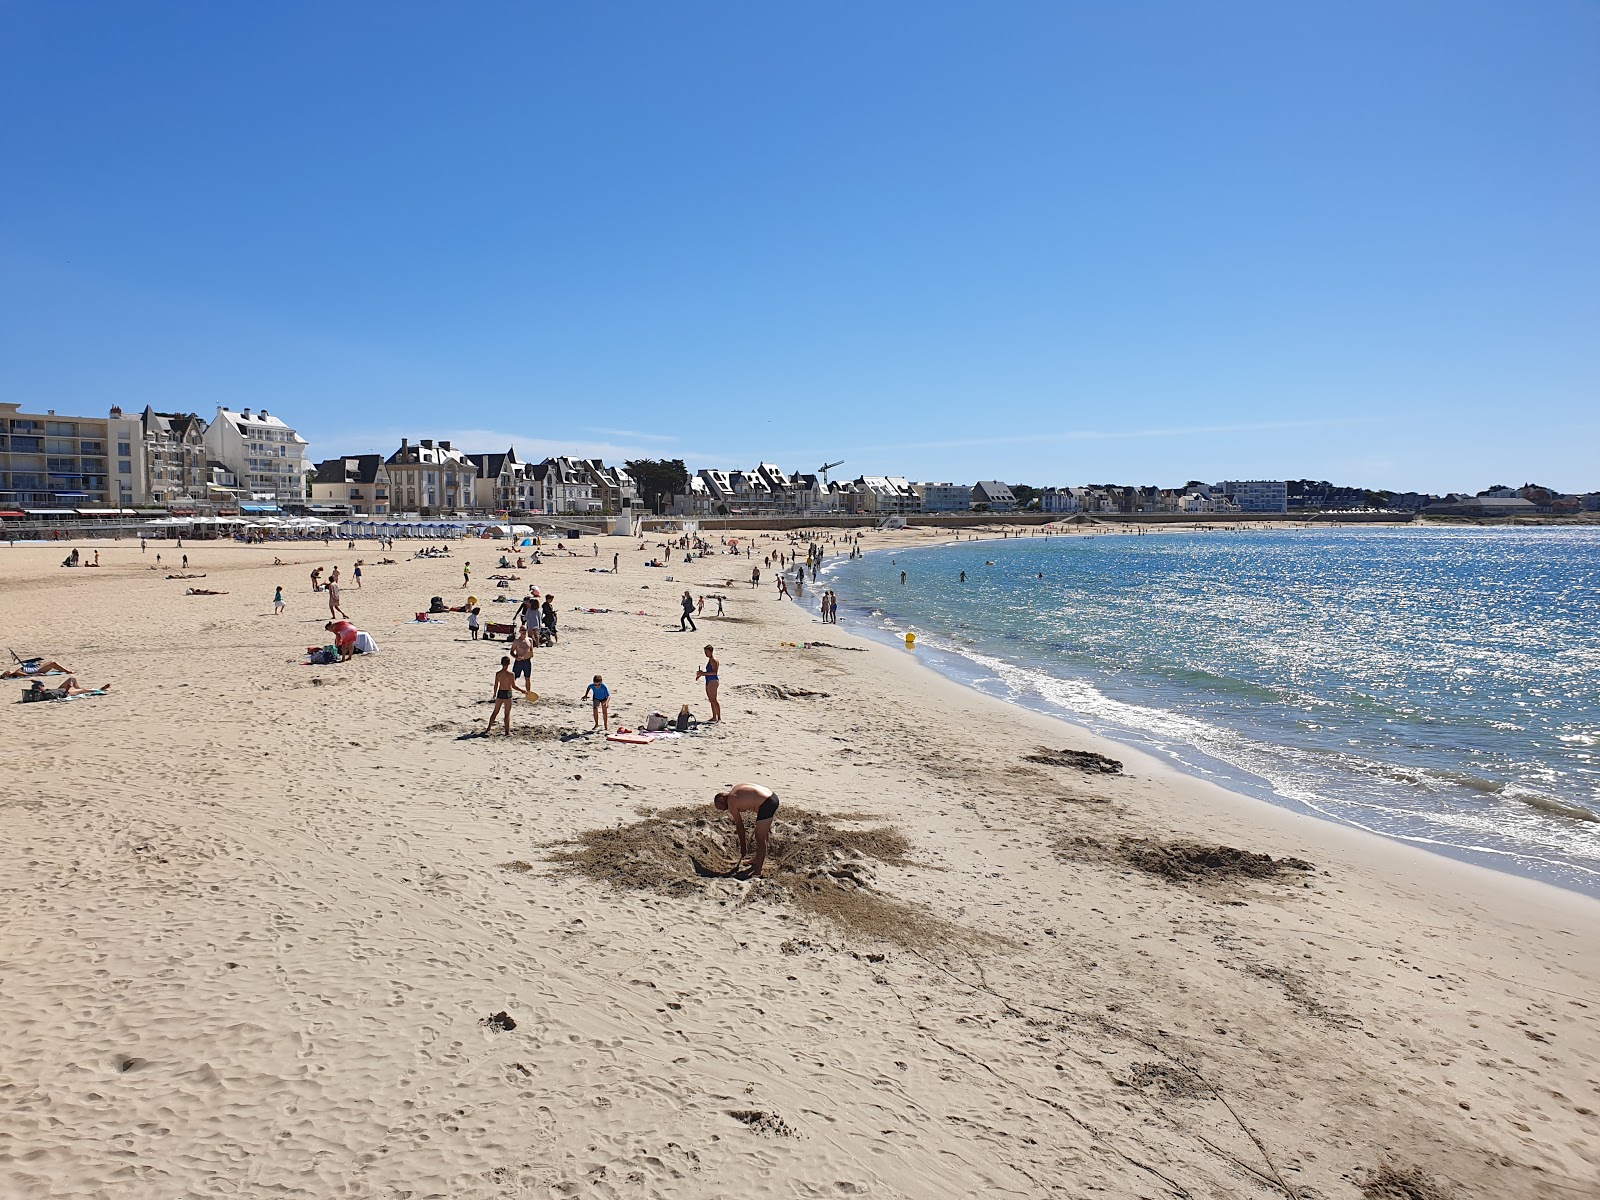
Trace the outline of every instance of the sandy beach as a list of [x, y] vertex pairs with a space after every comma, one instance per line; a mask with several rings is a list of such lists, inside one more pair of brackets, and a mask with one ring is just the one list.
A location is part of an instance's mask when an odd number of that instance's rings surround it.
[[[1265, 805], [939, 678], [908, 653], [860, 637], [749, 583], [750, 560], [720, 555], [652, 570], [636, 540], [605, 537], [493, 585], [500, 543], [453, 544], [448, 559], [319, 545], [76, 543], [100, 568], [60, 569], [64, 545], [0, 547], [0, 623], [14, 652], [57, 659], [108, 695], [24, 706], [9, 679], [0, 863], [0, 1195], [22, 1197], [929, 1197], [1290, 1197], [1300, 1200], [1600, 1197], [1600, 904]], [[503, 642], [472, 642], [461, 613], [417, 624], [432, 595], [460, 605], [464, 560], [487, 618], [506, 621], [529, 582], [556, 596], [561, 642], [534, 655], [535, 703], [515, 702], [512, 738], [480, 738]], [[694, 674], [710, 641], [722, 663], [723, 724], [643, 746], [592, 735], [584, 686], [604, 674], [614, 723], [638, 727], [652, 709], [710, 715]], [[711, 794], [744, 779], [781, 794], [767, 879], [728, 878], [733, 837]], [[301, 665], [328, 615], [308, 573], [340, 565], [345, 609], [381, 650], [335, 666]], [[685, 587], [726, 609], [680, 634], [678, 598]], [[165, 578], [182, 552], [200, 581]], [[789, 541], [757, 534], [756, 557]], [[907, 530], [893, 544], [950, 539]], [[1117, 774], [1076, 752], [1121, 760]]]

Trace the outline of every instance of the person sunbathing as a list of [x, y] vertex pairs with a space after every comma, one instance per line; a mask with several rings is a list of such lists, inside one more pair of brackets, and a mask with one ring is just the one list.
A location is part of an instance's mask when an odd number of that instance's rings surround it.
[[111, 684], [104, 685], [98, 689], [81, 688], [75, 676], [69, 676], [61, 686], [47, 689], [40, 680], [35, 680], [28, 691], [24, 693], [23, 702], [33, 702], [49, 700], [63, 700], [76, 695], [89, 694], [102, 694], [110, 690]]
[[29, 659], [21, 661], [19, 665], [0, 673], [0, 678], [10, 679], [59, 674], [72, 675], [71, 669], [53, 660]]
[[227, 592], [207, 589], [202, 589], [188, 588], [185, 595], [224, 595], [228, 594]]

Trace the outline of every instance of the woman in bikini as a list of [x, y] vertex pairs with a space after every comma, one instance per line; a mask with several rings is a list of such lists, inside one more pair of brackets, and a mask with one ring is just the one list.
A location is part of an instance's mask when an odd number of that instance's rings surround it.
[[711, 722], [720, 722], [721, 718], [720, 705], [718, 699], [720, 664], [710, 644], [703, 648], [707, 658], [705, 667], [697, 671], [696, 679], [705, 681], [706, 694], [711, 710]]

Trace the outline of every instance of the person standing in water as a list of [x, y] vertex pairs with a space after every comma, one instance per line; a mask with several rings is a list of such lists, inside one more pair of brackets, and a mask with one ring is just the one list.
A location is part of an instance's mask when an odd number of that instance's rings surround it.
[[707, 698], [711, 711], [711, 722], [720, 722], [721, 714], [718, 694], [720, 679], [720, 662], [715, 656], [713, 647], [707, 644], [703, 649], [707, 659], [705, 666], [696, 673], [696, 680], [704, 679]]

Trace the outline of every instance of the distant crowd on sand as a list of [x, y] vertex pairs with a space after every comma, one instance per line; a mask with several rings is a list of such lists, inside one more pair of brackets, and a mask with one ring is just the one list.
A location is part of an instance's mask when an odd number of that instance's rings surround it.
[[[471, 640], [510, 639], [492, 679], [490, 716], [481, 736], [489, 736], [498, 721], [505, 736], [512, 733], [512, 710], [518, 696], [531, 704], [540, 698], [533, 688], [533, 666], [537, 653], [561, 643], [555, 597], [530, 583], [520, 598], [510, 594], [517, 572], [538, 568], [549, 555], [575, 556], [579, 552], [558, 541], [553, 549], [525, 543], [502, 548], [495, 572], [486, 576], [497, 592], [494, 603], [516, 603], [509, 622], [486, 619], [483, 606], [473, 594], [473, 563], [464, 558], [460, 570], [466, 604], [447, 605], [437, 596], [416, 616], [421, 622], [440, 612], [464, 612]], [[644, 568], [663, 569], [677, 556], [683, 564], [719, 557], [737, 557], [749, 564], [750, 587], [760, 589], [764, 570], [773, 575], [776, 598], [803, 598], [807, 581], [814, 583], [828, 554], [861, 555], [863, 536], [857, 532], [801, 532], [780, 539], [771, 535], [706, 537], [692, 533], [656, 542]], [[307, 662], [347, 661], [354, 656], [378, 651], [369, 633], [359, 630], [346, 609], [348, 591], [364, 591], [368, 561], [357, 557], [347, 578], [341, 565], [313, 567], [309, 573], [310, 591], [328, 604], [324, 630], [333, 636], [331, 646], [309, 648]], [[732, 873], [743, 878], [759, 876], [765, 866], [772, 824], [780, 803], [775, 792], [758, 783], [735, 783], [715, 792], [711, 803], [735, 825], [740, 860]], [[13, 654], [14, 664], [2, 676], [30, 680], [23, 701], [60, 700], [106, 695], [111, 685], [91, 689], [81, 686], [76, 675], [58, 661], [42, 658], [23, 659]], [[726, 616], [727, 590], [697, 594], [685, 587], [678, 596], [679, 632], [698, 632], [697, 620]], [[703, 688], [709, 712], [706, 727], [723, 723], [720, 690], [724, 667], [713, 643], [706, 643], [692, 679]], [[688, 703], [680, 703], [675, 716], [654, 710], [641, 731], [615, 730], [636, 740], [691, 733], [702, 726]], [[615, 695], [601, 672], [591, 674], [580, 698], [591, 707], [592, 729], [612, 736], [611, 705]], [[821, 620], [837, 623], [837, 597], [829, 587], [818, 597]], [[452, 559], [449, 544], [417, 548], [415, 560]], [[62, 567], [99, 567], [99, 550], [88, 560], [75, 548], [62, 563]], [[289, 606], [282, 584], [272, 590], [271, 615], [283, 617]], [[188, 580], [205, 578], [189, 574], [189, 555], [176, 541], [183, 572], [170, 578]], [[189, 586], [189, 596], [224, 596], [224, 591]], [[622, 573], [621, 553], [611, 554], [610, 574]], [[40, 676], [59, 676], [62, 682], [49, 687]], [[641, 539], [637, 551], [650, 554], [651, 546]], [[154, 570], [161, 570], [161, 551], [156, 551]], [[591, 557], [600, 558], [599, 542], [593, 544]], [[735, 587], [728, 577], [722, 589]]]

